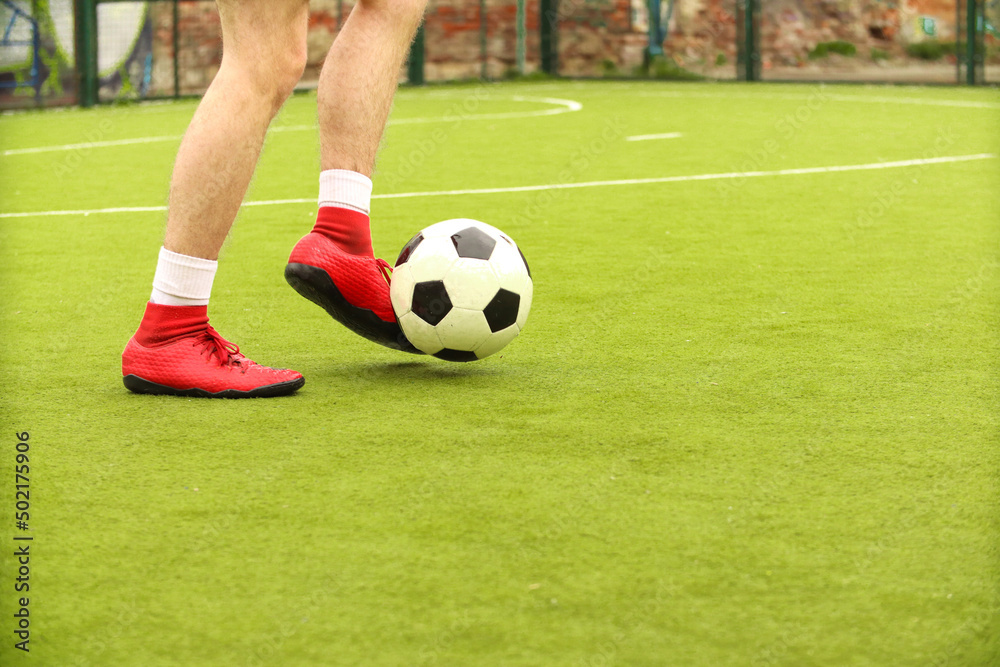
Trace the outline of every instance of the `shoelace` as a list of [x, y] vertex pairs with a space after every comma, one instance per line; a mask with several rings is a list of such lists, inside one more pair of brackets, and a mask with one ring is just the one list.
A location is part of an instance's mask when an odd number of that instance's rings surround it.
[[387, 283], [391, 283], [392, 266], [385, 260], [380, 258], [376, 258], [376, 263], [379, 270], [382, 274]]
[[239, 352], [239, 346], [224, 339], [213, 327], [209, 326], [206, 330], [199, 338], [197, 344], [200, 344], [203, 352], [207, 351], [209, 356], [214, 355], [219, 359], [221, 365], [239, 365], [244, 373], [246, 369], [242, 365], [243, 356]]

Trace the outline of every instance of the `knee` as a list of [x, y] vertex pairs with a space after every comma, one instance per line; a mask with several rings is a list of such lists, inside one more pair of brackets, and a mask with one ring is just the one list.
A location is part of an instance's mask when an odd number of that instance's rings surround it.
[[306, 66], [307, 55], [304, 41], [300, 47], [290, 45], [277, 50], [261, 50], [251, 62], [244, 65], [245, 73], [256, 95], [271, 102], [273, 114], [276, 114], [284, 103], [292, 93], [299, 82]]
[[307, 56], [306, 45], [304, 40], [300, 45], [284, 50], [281, 54], [277, 54], [272, 61], [271, 73], [273, 81], [272, 91], [276, 107], [275, 113], [292, 93], [303, 75], [307, 62]]
[[386, 14], [393, 20], [416, 26], [422, 20], [428, 0], [359, 0], [358, 4], [369, 10], [377, 11]]
[[275, 113], [293, 91], [305, 70], [307, 55], [308, 0], [262, 0], [252, 3], [241, 0], [218, 0], [223, 36], [223, 56], [222, 69], [239, 78], [252, 94], [273, 103]]

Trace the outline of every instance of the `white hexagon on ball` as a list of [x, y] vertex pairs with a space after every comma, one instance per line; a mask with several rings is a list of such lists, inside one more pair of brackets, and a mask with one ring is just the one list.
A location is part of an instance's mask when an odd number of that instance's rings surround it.
[[414, 282], [409, 265], [403, 265], [393, 270], [390, 283], [390, 297], [393, 309], [398, 318], [409, 312], [413, 293]]
[[436, 327], [428, 323], [411, 311], [399, 318], [400, 326], [409, 341], [418, 349], [427, 354], [436, 354], [444, 348], [439, 338]]
[[436, 327], [437, 333], [443, 347], [451, 350], [466, 351], [473, 351], [487, 340], [491, 336], [491, 331], [481, 310], [470, 310], [462, 308], [453, 308]]
[[521, 294], [521, 300], [519, 312], [516, 322], [519, 331], [524, 329], [527, 317], [531, 308], [533, 299], [533, 284], [530, 279], [529, 279], [524, 290]]
[[492, 268], [490, 262], [478, 259], [459, 258], [451, 265], [443, 278], [451, 301], [455, 307], [473, 309], [481, 311], [490, 301], [500, 288], [499, 282]]
[[501, 350], [515, 338], [519, 335], [519, 330], [516, 324], [497, 333], [492, 334], [488, 339], [473, 351], [479, 359], [485, 358]]
[[425, 238], [414, 250], [405, 264], [410, 268], [412, 278], [414, 283], [435, 280], [442, 280], [450, 267], [458, 258], [450, 238], [444, 237], [429, 239]]
[[491, 258], [490, 265], [498, 279], [498, 283], [500, 287], [519, 293], [525, 288], [526, 283], [530, 281], [526, 267], [516, 246], [504, 237], [497, 245]]

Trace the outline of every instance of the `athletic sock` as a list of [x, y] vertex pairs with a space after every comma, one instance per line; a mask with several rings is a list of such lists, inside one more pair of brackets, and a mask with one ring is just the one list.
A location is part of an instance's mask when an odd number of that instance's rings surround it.
[[135, 335], [135, 340], [145, 347], [155, 347], [169, 342], [177, 338], [195, 334], [208, 328], [207, 306], [175, 306], [158, 304], [151, 301], [147, 305], [139, 329]]
[[372, 186], [371, 180], [362, 174], [348, 170], [335, 169], [321, 172], [319, 182], [319, 210], [313, 232], [324, 235], [345, 251], [352, 254], [373, 257], [369, 217]]
[[218, 264], [216, 260], [211, 260], [179, 254], [161, 247], [153, 284], [150, 302], [155, 304], [171, 306], [204, 306], [208, 304]]

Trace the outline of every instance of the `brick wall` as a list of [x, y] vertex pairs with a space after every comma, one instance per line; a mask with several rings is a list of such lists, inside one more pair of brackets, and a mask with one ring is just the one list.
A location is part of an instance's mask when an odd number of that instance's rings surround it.
[[[807, 60], [809, 52], [819, 43], [840, 40], [850, 42], [857, 47], [859, 55], [867, 55], [874, 47], [897, 57], [904, 57], [906, 44], [930, 39], [953, 40], [955, 36], [955, 0], [904, 0], [897, 2], [874, 0], [766, 0], [762, 3], [760, 44], [765, 66], [795, 66]], [[666, 49], [686, 66], [694, 68], [701, 62], [713, 62], [721, 53], [731, 63], [735, 55], [735, 0], [677, 0]], [[934, 18], [936, 36], [927, 35], [921, 30], [920, 17]]]
[[[480, 77], [484, 59], [487, 77], [499, 78], [516, 68], [516, 0], [489, 0], [485, 17], [487, 30], [485, 60], [482, 56], [480, 25], [482, 19], [478, 2], [466, 0], [432, 0], [428, 7], [425, 22], [425, 70], [428, 81]], [[605, 59], [619, 66], [640, 63], [646, 38], [630, 29], [629, 0], [562, 0], [559, 41], [561, 71], [568, 75], [599, 74]], [[222, 54], [219, 21], [214, 2], [194, 0], [179, 4], [179, 62], [181, 93], [202, 92], [218, 70]], [[308, 41], [308, 64], [303, 82], [316, 82], [325, 54], [354, 3], [349, 0], [313, 0], [310, 5]], [[158, 94], [170, 93], [173, 88], [173, 50], [172, 41], [173, 11], [171, 3], [150, 3], [154, 30], [153, 88]], [[531, 72], [539, 68], [539, 0], [526, 0], [526, 71]]]
[[[934, 17], [939, 39], [954, 39], [955, 0], [765, 0], [761, 18], [761, 44], [765, 67], [801, 65], [818, 42], [838, 40], [853, 42], [864, 56], [874, 47], [902, 58], [907, 43], [930, 38], [920, 31], [919, 17]], [[425, 70], [428, 81], [480, 77], [484, 60], [486, 76], [499, 79], [516, 67], [516, 0], [487, 0], [485, 21], [487, 29], [485, 59], [481, 52], [480, 24], [482, 19], [478, 0], [431, 0], [425, 19], [426, 49]], [[644, 19], [644, 0], [560, 0], [558, 44], [561, 74], [572, 76], [599, 75], [611, 65], [625, 72], [641, 62], [646, 42]], [[718, 75], [720, 62], [731, 70], [736, 54], [735, 0], [677, 0], [665, 49], [684, 67]], [[182, 93], [197, 93], [205, 89], [218, 69], [222, 51], [215, 2], [196, 0], [180, 3], [180, 78]], [[354, 3], [350, 0], [315, 0], [311, 1], [308, 40], [309, 63], [303, 82], [316, 82], [325, 54]], [[154, 22], [154, 90], [172, 92], [171, 3], [152, 3]], [[539, 0], [526, 0], [526, 68], [529, 73], [539, 68]]]
[[[218, 71], [222, 55], [221, 31], [218, 14], [215, 3], [203, 0], [178, 3], [178, 66], [180, 90], [181, 94], [200, 94], [205, 90]], [[174, 84], [173, 61], [174, 54], [173, 41], [173, 5], [169, 2], [153, 2], [149, 4], [153, 30], [153, 54], [152, 95], [172, 95]]]

